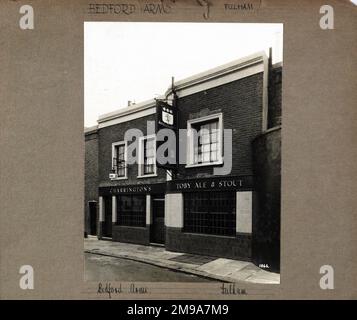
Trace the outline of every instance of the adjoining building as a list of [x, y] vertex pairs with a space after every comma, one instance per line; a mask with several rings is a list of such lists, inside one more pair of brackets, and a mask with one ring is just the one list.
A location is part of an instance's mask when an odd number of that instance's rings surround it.
[[[178, 129], [195, 129], [206, 133], [196, 142], [189, 137], [185, 164], [180, 164], [174, 174], [156, 165], [156, 138], [154, 133], [138, 138], [137, 145], [141, 164], [127, 164], [128, 141], [123, 138], [128, 129], [137, 128], [146, 134], [148, 121], [158, 122], [156, 99], [132, 105], [114, 112], [100, 116], [96, 127], [85, 130], [85, 234], [97, 235], [100, 239], [109, 238], [113, 241], [128, 242], [148, 245], [152, 243], [164, 245], [167, 250], [254, 261], [258, 264], [264, 264], [273, 270], [279, 270], [280, 252], [280, 222], [281, 102], [282, 64], [273, 65], [263, 51], [229, 63], [174, 83], [164, 95], [170, 101], [175, 100]], [[232, 168], [230, 174], [218, 176], [213, 174], [214, 169], [225, 165], [224, 129], [232, 129]]]

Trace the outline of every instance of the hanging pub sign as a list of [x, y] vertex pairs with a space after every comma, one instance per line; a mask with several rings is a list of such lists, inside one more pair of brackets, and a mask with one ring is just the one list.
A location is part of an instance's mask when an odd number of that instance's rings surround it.
[[[178, 154], [178, 137], [177, 133], [178, 129], [178, 114], [177, 109], [175, 105], [175, 99], [173, 102], [173, 106], [161, 100], [156, 100], [156, 132], [157, 136], [156, 143], [156, 149], [157, 153], [156, 162], [156, 166], [167, 170], [174, 170], [177, 168]], [[176, 143], [168, 143], [168, 138], [164, 137], [162, 141], [160, 138], [160, 131], [165, 129], [173, 130], [172, 131], [174, 134]], [[159, 161], [159, 154], [158, 149], [164, 144], [166, 145], [162, 147], [167, 147], [167, 150], [165, 151], [164, 158], [168, 160], [167, 162], [163, 163]]]
[[161, 129], [170, 129], [176, 131], [177, 129], [177, 122], [176, 107], [172, 106], [165, 102], [161, 100], [156, 100], [156, 117], [157, 115], [156, 124], [156, 131], [160, 130]]

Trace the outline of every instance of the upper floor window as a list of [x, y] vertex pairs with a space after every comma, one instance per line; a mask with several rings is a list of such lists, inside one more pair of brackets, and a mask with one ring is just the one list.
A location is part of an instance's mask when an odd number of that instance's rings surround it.
[[187, 167], [194, 166], [198, 166], [222, 164], [222, 135], [223, 127], [222, 114], [217, 114], [191, 120], [187, 121], [188, 133], [188, 148]]
[[120, 141], [122, 142], [117, 142], [112, 144], [112, 173], [116, 174], [116, 178], [122, 178], [122, 179], [127, 177], [126, 153], [126, 142], [124, 141]]
[[152, 136], [148, 136], [140, 138], [139, 143], [139, 173], [138, 177], [151, 176], [156, 176], [156, 142], [155, 137], [153, 134]]

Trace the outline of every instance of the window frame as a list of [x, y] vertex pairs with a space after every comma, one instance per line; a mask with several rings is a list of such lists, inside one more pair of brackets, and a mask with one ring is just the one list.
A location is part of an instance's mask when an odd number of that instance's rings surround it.
[[[124, 227], [135, 228], [146, 228], [146, 195], [144, 194], [120, 194], [116, 196], [117, 206], [115, 214], [116, 214], [116, 225]], [[134, 220], [133, 219], [133, 213], [139, 211], [133, 211], [133, 209], [134, 197], [138, 197], [143, 198], [143, 210], [139, 212], [143, 214], [140, 216], [142, 223], [138, 225], [131, 223], [123, 223], [123, 220], [128, 221], [136, 221]], [[130, 206], [131, 204], [130, 210], [126, 211], [122, 210], [121, 205], [122, 201], [121, 197], [126, 197], [130, 198]], [[127, 218], [123, 219], [123, 212], [126, 217]]]
[[[115, 178], [111, 178], [111, 180], [123, 180], [128, 179], [127, 172], [127, 141], [123, 140], [124, 141], [120, 141], [112, 143], [112, 168], [114, 168], [114, 158], [116, 158], [116, 147], [119, 146], [124, 145], [124, 156], [125, 166], [124, 171], [125, 169], [125, 175], [120, 177], [118, 176]], [[117, 171], [116, 174], [118, 175]]]
[[[156, 156], [156, 147], [155, 149], [156, 143], [156, 134], [151, 134], [153, 135], [149, 135], [141, 137], [139, 139], [138, 151], [139, 155], [138, 160], [139, 158], [138, 169], [138, 174], [137, 178], [143, 178], [156, 177], [157, 175]], [[144, 145], [145, 140], [149, 140], [147, 139], [153, 139], [154, 141], [154, 173], [146, 174], [145, 175], [144, 170], [143, 168], [145, 164], [144, 163], [144, 155], [145, 149], [144, 151], [145, 143]]]
[[[237, 232], [237, 205], [236, 207], [237, 197], [235, 191], [202, 191], [198, 192], [183, 192], [183, 226], [182, 231], [185, 233], [198, 234], [210, 236], [229, 237], [235, 237]], [[228, 212], [216, 212], [213, 210], [218, 208], [214, 203], [214, 201], [227, 201], [227, 198], [232, 201], [231, 205], [233, 210], [232, 213]], [[193, 211], [199, 206], [192, 204], [192, 201], [195, 201], [206, 209], [202, 211]], [[226, 226], [222, 226], [222, 224], [230, 225], [230, 227]], [[202, 200], [206, 204], [202, 206]], [[216, 219], [221, 215], [221, 219]], [[226, 199], [222, 198], [224, 195]]]
[[[217, 113], [212, 115], [204, 116], [199, 118], [191, 119], [187, 121], [187, 150], [186, 163], [185, 168], [190, 168], [207, 166], [222, 165], [223, 163], [223, 113]], [[218, 151], [217, 160], [215, 161], [203, 163], [194, 163], [194, 143], [193, 139], [194, 135], [193, 134], [192, 127], [208, 121], [215, 120], [213, 119], [218, 119]]]

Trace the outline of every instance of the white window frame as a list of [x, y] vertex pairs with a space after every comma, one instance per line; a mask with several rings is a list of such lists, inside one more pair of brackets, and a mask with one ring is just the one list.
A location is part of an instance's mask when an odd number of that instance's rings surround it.
[[[207, 166], [222, 165], [223, 163], [223, 113], [214, 114], [198, 118], [187, 120], [187, 145], [186, 168], [200, 167]], [[215, 120], [213, 119], [218, 119], [218, 139], [219, 143], [218, 148], [218, 160], [213, 162], [205, 163], [194, 163], [194, 146], [193, 139], [194, 135], [193, 134], [192, 125], [196, 125], [201, 122], [205, 122], [211, 120]]]
[[156, 156], [156, 150], [154, 150], [155, 158], [154, 173], [150, 174], [144, 174], [143, 170], [144, 162], [144, 141], [148, 139], [154, 139], [154, 144], [156, 144], [156, 135], [154, 134], [150, 135], [144, 136], [143, 137], [139, 137], [138, 144], [138, 156], [139, 154], [138, 161], [139, 159], [138, 166], [138, 174], [137, 178], [143, 178], [156, 177], [157, 175]]
[[124, 145], [125, 147], [124, 153], [125, 167], [125, 175], [120, 177], [112, 178], [110, 179], [113, 180], [123, 180], [128, 179], [127, 172], [127, 141], [123, 140], [124, 141], [120, 141], [112, 143], [112, 169], [114, 166], [114, 159], [116, 156], [115, 147], [120, 145]]

